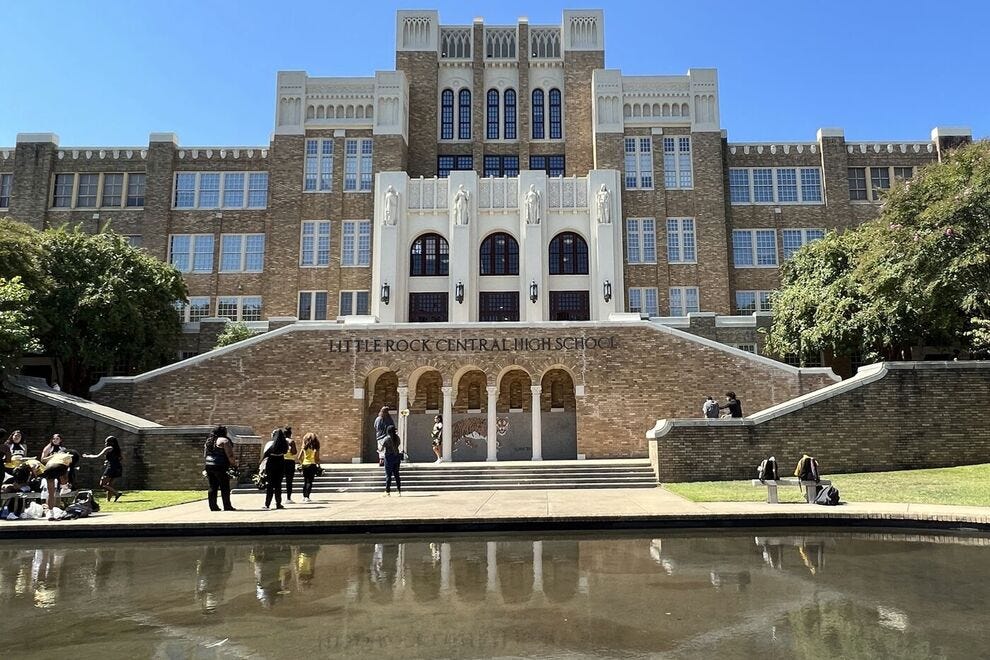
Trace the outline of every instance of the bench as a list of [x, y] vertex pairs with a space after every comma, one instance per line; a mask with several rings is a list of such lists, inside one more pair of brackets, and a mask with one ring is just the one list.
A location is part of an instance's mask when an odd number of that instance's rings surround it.
[[780, 478], [776, 480], [770, 480], [762, 481], [758, 479], [752, 479], [752, 486], [762, 486], [767, 488], [767, 503], [779, 504], [778, 493], [778, 486], [799, 486], [804, 494], [805, 500], [809, 503], [814, 503], [817, 492], [819, 486], [827, 486], [831, 485], [830, 480], [823, 479], [817, 482], [813, 481], [803, 481], [793, 477], [788, 478]]
[[[29, 492], [24, 492], [4, 493], [0, 494], [0, 505], [10, 499], [37, 500], [43, 502], [47, 501], [47, 494], [41, 492], [31, 491]], [[74, 500], [79, 491], [73, 490], [56, 496], [64, 503], [65, 500], [70, 499]]]

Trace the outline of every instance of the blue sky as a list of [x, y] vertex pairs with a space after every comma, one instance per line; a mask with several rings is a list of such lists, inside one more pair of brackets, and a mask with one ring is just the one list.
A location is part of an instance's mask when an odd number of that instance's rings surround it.
[[370, 76], [375, 70], [394, 69], [395, 9], [436, 7], [444, 24], [466, 24], [479, 15], [491, 24], [514, 24], [519, 16], [528, 16], [532, 24], [558, 24], [566, 7], [602, 7], [605, 11], [606, 66], [631, 74], [681, 74], [691, 66], [719, 68], [722, 124], [732, 141], [809, 141], [822, 126], [844, 127], [847, 140], [923, 140], [935, 125], [972, 127], [975, 138], [990, 136], [990, 50], [981, 47], [990, 18], [990, 3], [973, 0], [946, 0], [937, 4], [918, 0], [882, 3], [842, 0], [827, 2], [765, 0], [760, 2], [668, 1], [566, 3], [502, 0], [497, 3], [433, 2], [398, 4], [368, 0], [358, 3], [209, 0], [129, 1], [7, 0], [0, 12], [3, 93], [0, 97], [0, 146], [13, 146], [18, 132], [55, 132], [64, 146], [144, 146], [151, 131], [174, 131], [185, 145], [266, 145], [272, 129], [275, 73], [280, 69], [305, 70], [316, 76]]

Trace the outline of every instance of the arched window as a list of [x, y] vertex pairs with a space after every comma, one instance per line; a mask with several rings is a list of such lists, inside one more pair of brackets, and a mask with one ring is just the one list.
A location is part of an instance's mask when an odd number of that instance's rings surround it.
[[562, 135], [562, 122], [561, 99], [561, 94], [559, 89], [554, 88], [550, 90], [548, 95], [549, 103], [549, 123], [550, 125], [549, 134], [550, 139], [561, 139]]
[[549, 248], [549, 271], [551, 275], [587, 275], [589, 271], [588, 247], [586, 241], [579, 235], [573, 232], [562, 232], [551, 240]]
[[487, 94], [487, 123], [486, 138], [494, 140], [499, 139], [499, 92], [495, 89], [490, 89]]
[[453, 105], [454, 95], [452, 90], [448, 89], [443, 89], [441, 96], [441, 139], [453, 139], [454, 135], [453, 128], [454, 115], [453, 110]]
[[468, 89], [463, 89], [459, 92], [458, 99], [458, 139], [471, 139], [471, 93]]
[[503, 95], [503, 120], [504, 124], [503, 133], [503, 138], [507, 140], [516, 140], [516, 92], [512, 89], [506, 89]]
[[438, 234], [430, 233], [419, 237], [413, 242], [410, 255], [410, 276], [448, 276], [449, 254], [448, 242]]
[[519, 247], [517, 241], [510, 235], [506, 233], [494, 233], [485, 238], [481, 245], [480, 252], [480, 275], [519, 275]]
[[532, 94], [532, 139], [543, 139], [545, 135], [544, 126], [544, 92], [540, 89], [535, 89]]

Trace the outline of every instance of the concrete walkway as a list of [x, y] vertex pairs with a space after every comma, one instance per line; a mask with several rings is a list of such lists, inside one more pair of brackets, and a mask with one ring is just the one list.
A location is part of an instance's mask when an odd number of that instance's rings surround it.
[[102, 513], [77, 521], [24, 521], [0, 522], [0, 539], [247, 535], [300, 534], [386, 534], [485, 531], [489, 532], [534, 531], [599, 531], [668, 528], [818, 526], [847, 527], [885, 527], [990, 532], [990, 507], [967, 507], [889, 503], [855, 503], [832, 507], [803, 504], [727, 503], [693, 503], [662, 488], [640, 489], [532, 490], [413, 493], [385, 498], [381, 494], [349, 493], [322, 495], [311, 504], [287, 504], [284, 510], [262, 510], [263, 493], [234, 494], [235, 512], [211, 512], [204, 501], [137, 513]]

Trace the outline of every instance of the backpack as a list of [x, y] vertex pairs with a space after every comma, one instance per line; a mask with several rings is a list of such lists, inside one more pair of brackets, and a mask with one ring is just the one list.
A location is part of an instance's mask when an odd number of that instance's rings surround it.
[[812, 481], [817, 482], [820, 480], [817, 460], [809, 455], [803, 455], [796, 467], [794, 474], [802, 481]]
[[758, 475], [758, 479], [762, 482], [767, 481], [776, 481], [778, 477], [777, 461], [773, 455], [768, 458], [763, 460], [758, 467], [757, 471]]
[[816, 504], [833, 506], [834, 505], [838, 505], [840, 501], [840, 495], [838, 489], [831, 485], [820, 488], [814, 502]]

